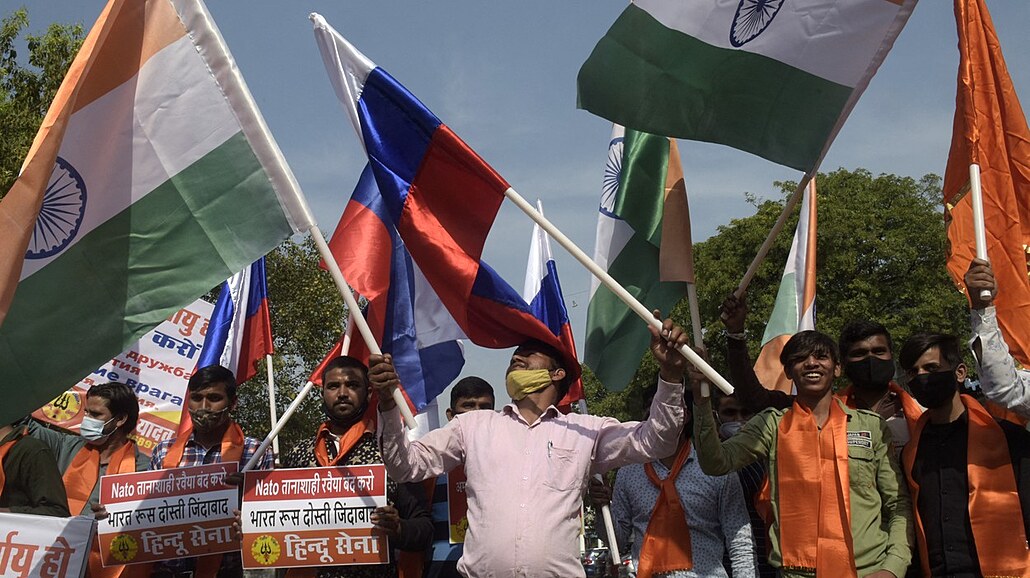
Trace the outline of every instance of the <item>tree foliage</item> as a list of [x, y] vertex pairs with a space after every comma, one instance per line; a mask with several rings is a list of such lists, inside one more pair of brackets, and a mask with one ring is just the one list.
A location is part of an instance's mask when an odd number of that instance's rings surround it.
[[[864, 317], [885, 324], [897, 344], [917, 331], [939, 331], [965, 337], [969, 331], [966, 301], [948, 276], [945, 265], [947, 238], [941, 214], [941, 179], [933, 174], [918, 179], [886, 174], [875, 176], [865, 169], [839, 170], [817, 176], [818, 199], [816, 328], [836, 338], [845, 323]], [[720, 227], [716, 235], [694, 246], [700, 311], [705, 339], [715, 369], [728, 376], [724, 353], [726, 345], [718, 312], [722, 301], [734, 290], [798, 183], [775, 183], [781, 198], [758, 201], [752, 197], [755, 213]], [[750, 311], [746, 326], [751, 354], [756, 358], [766, 323], [770, 316], [798, 218], [798, 210], [789, 219], [749, 287], [747, 299]], [[631, 385], [622, 393], [609, 393], [590, 375], [585, 382], [591, 412], [631, 419], [639, 418], [641, 396], [654, 382], [658, 368], [650, 354], [646, 354]], [[687, 303], [684, 299], [673, 311], [672, 318], [685, 326], [690, 323]]]
[[0, 20], [0, 124], [3, 128], [3, 136], [0, 140], [0, 198], [10, 189], [19, 172], [21, 164], [28, 151], [51, 102], [56, 94], [65, 74], [80, 46], [84, 37], [82, 25], [51, 24], [43, 34], [24, 34], [29, 58], [19, 58], [19, 39], [29, 24], [28, 12], [22, 7]]

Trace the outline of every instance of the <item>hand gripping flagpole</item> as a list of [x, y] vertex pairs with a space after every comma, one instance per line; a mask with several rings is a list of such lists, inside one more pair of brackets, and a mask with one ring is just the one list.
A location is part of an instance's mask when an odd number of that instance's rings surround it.
[[[584, 266], [606, 287], [610, 290], [643, 320], [660, 332], [662, 328], [662, 322], [654, 318], [651, 312], [596, 263], [513, 189], [509, 187], [503, 194], [509, 199]], [[733, 394], [733, 387], [703, 359], [686, 344], [677, 349], [714, 384], [727, 394]]]

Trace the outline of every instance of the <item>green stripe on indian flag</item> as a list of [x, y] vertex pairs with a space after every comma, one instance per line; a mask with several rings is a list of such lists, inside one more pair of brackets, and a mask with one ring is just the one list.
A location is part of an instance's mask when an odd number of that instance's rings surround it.
[[[145, 196], [180, 171], [202, 158], [242, 129], [189, 38], [183, 37], [151, 56], [135, 76], [72, 114], [59, 154], [79, 175], [86, 188], [87, 200], [78, 231], [68, 244], [77, 243], [84, 235]], [[51, 232], [38, 228], [30, 247], [52, 247], [63, 241], [64, 228], [58, 227]], [[25, 279], [49, 263], [55, 257], [26, 260], [21, 277]]]
[[[87, 233], [45, 267], [21, 282], [5, 322], [0, 328], [0, 372], [4, 383], [19, 385], [6, 390], [5, 402], [25, 407], [39, 407], [54, 397], [53, 384], [62, 384], [58, 390], [94, 369], [99, 361], [111, 357], [175, 311], [182, 302], [210, 290], [213, 279], [224, 279], [246, 266], [258, 255], [263, 255], [292, 233], [267, 176], [243, 135], [238, 133], [125, 209]], [[75, 354], [54, 355], [55, 342], [61, 343], [59, 350]]]

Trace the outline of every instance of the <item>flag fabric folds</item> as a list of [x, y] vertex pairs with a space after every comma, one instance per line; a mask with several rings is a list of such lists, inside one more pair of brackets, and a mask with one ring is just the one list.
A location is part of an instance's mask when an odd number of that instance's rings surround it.
[[1024, 366], [1030, 366], [1030, 284], [1028, 280], [1027, 249], [1030, 244], [1030, 131], [1007, 69], [999, 42], [988, 11], [982, 0], [955, 0], [955, 12], [958, 29], [960, 57], [956, 103], [952, 140], [943, 186], [947, 230], [949, 241], [948, 269], [958, 286], [964, 288], [963, 277], [976, 253], [969, 186], [969, 164], [980, 164], [988, 255], [999, 288], [995, 302], [998, 322], [1013, 356]]
[[509, 185], [404, 87], [347, 42], [318, 15], [313, 14], [314, 34], [331, 82], [368, 155], [370, 170], [382, 199], [381, 215], [394, 227], [421, 275], [462, 331], [475, 344], [490, 348], [507, 348], [535, 338], [564, 352], [575, 378], [580, 374], [574, 352], [565, 351], [560, 341], [530, 311], [527, 303], [492, 269], [481, 261], [482, 247]]
[[[686, 294], [686, 285], [694, 280], [689, 213], [681, 163], [676, 140], [630, 130], [616, 125], [613, 131], [604, 172], [596, 236], [594, 260], [643, 304], [667, 314]], [[647, 326], [613, 293], [594, 278], [588, 310], [584, 360], [607, 389], [620, 391], [629, 384], [651, 339]]]
[[[575, 352], [576, 350], [569, 318], [558, 276], [556, 264], [552, 256], [548, 234], [536, 223], [532, 234], [523, 294], [523, 298], [527, 301], [533, 314], [544, 323], [553, 334], [561, 340], [567, 351]], [[571, 408], [572, 404], [584, 398], [581, 378], [577, 379], [570, 386], [566, 396], [556, 404], [564, 411]], [[538, 211], [543, 214], [542, 204], [538, 199], [537, 204]]]
[[197, 366], [199, 368], [217, 364], [234, 371], [238, 384], [248, 380], [257, 374], [256, 363], [274, 352], [271, 329], [264, 256], [246, 268], [228, 279], [223, 285], [212, 315]]
[[802, 200], [799, 219], [772, 312], [762, 340], [762, 349], [755, 364], [755, 371], [761, 383], [767, 388], [792, 393], [793, 385], [784, 373], [779, 357], [784, 345], [796, 332], [815, 329], [816, 259], [817, 237], [817, 197], [814, 177], [806, 189]]
[[111, 0], [86, 38], [47, 115], [12, 193], [17, 203], [33, 195], [41, 197], [39, 212], [28, 236], [17, 291], [0, 331], [0, 381], [11, 386], [0, 419], [17, 418], [42, 405], [192, 300], [263, 255], [293, 233], [308, 229], [313, 223], [296, 184], [206, 10], [195, 0]]
[[598, 43], [578, 74], [579, 107], [629, 128], [674, 137], [724, 144], [803, 171], [815, 169], [910, 16], [917, 0], [793, 0], [789, 2], [633, 0]]
[[[406, 397], [416, 412], [420, 411], [449, 385], [459, 374], [464, 364], [463, 352], [458, 341], [466, 336], [436, 295], [409, 254], [389, 215], [371, 169], [366, 166], [329, 244], [342, 273], [353, 289], [368, 301], [365, 317], [383, 352], [391, 354]], [[367, 350], [361, 340], [352, 340], [351, 355], [367, 361]]]

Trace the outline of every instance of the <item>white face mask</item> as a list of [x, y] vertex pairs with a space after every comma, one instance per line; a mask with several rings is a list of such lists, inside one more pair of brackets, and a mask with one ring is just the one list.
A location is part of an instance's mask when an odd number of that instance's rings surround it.
[[105, 422], [103, 422], [98, 419], [87, 416], [83, 416], [80, 428], [80, 436], [88, 441], [101, 441], [108, 437], [110, 433], [104, 433], [107, 424], [116, 419], [113, 417]]
[[736, 421], [732, 421], [721, 424], [719, 428], [720, 439], [725, 440], [737, 434], [742, 428], [745, 422]]

